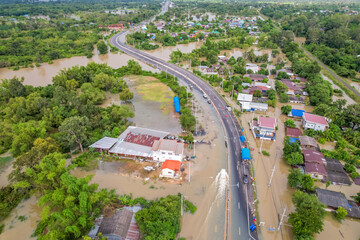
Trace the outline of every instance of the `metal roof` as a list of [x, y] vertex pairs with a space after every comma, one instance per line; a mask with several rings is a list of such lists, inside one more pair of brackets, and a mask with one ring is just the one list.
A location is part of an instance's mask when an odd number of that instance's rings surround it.
[[108, 137], [103, 137], [103, 138], [99, 140], [88, 147], [100, 149], [105, 149], [109, 150], [118, 140], [119, 139]]
[[326, 205], [327, 206], [334, 208], [342, 207], [346, 209], [347, 210], [349, 210], [348, 202], [346, 198], [342, 193], [328, 190], [316, 188], [315, 190], [317, 194], [319, 201]]

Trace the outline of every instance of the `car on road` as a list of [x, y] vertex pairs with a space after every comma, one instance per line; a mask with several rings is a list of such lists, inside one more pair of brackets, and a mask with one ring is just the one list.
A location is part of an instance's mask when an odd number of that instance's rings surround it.
[[211, 104], [211, 100], [210, 99], [206, 102], [209, 104]]
[[231, 111], [231, 106], [227, 105], [226, 108], [228, 111]]
[[203, 94], [203, 98], [206, 99], [207, 99], [207, 95], [205, 94]]
[[244, 184], [248, 184], [248, 175], [246, 174], [244, 174], [243, 178], [243, 182]]

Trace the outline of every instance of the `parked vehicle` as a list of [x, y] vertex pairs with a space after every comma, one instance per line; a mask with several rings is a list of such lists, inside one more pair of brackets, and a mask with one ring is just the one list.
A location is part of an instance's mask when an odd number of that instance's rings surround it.
[[206, 101], [209, 103], [207, 104], [211, 104], [211, 100]]
[[203, 96], [204, 99], [207, 99], [207, 95], [205, 93]]
[[244, 184], [248, 184], [248, 175], [245, 174], [243, 177], [243, 182]]

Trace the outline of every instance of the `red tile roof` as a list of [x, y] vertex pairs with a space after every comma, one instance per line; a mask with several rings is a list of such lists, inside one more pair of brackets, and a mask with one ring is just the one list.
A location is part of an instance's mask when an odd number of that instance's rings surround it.
[[170, 169], [174, 171], [179, 171], [180, 169], [181, 163], [180, 161], [172, 160], [165, 160], [165, 161], [162, 165], [161, 169]]
[[259, 127], [263, 127], [268, 128], [275, 129], [276, 125], [276, 119], [272, 118], [264, 117], [259, 117], [258, 119], [258, 123]]
[[302, 135], [301, 130], [298, 128], [293, 128], [287, 127], [286, 130], [286, 135], [292, 137], [298, 137]]
[[130, 132], [131, 133], [128, 133], [124, 139], [125, 142], [133, 143], [136, 144], [151, 147], [153, 146], [154, 141], [161, 139], [158, 137], [153, 136], [145, 134], [142, 134]]
[[328, 124], [325, 118], [325, 117], [320, 116], [308, 113], [304, 113], [303, 116], [304, 120], [307, 121], [328, 126]]
[[320, 163], [320, 164], [325, 162], [326, 160], [323, 154], [323, 153], [314, 150], [304, 149], [302, 151], [303, 153], [305, 162], [307, 162]]
[[307, 173], [315, 173], [325, 175], [327, 175], [327, 173], [324, 165], [322, 164], [317, 163], [313, 163], [309, 162], [308, 164], [306, 161], [305, 166], [305, 168]]

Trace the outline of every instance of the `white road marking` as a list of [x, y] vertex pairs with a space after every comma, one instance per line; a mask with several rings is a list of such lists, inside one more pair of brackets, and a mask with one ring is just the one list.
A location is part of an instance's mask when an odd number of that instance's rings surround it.
[[238, 209], [240, 209], [240, 202], [238, 202]]
[[239, 235], [241, 235], [241, 228], [239, 226]]

